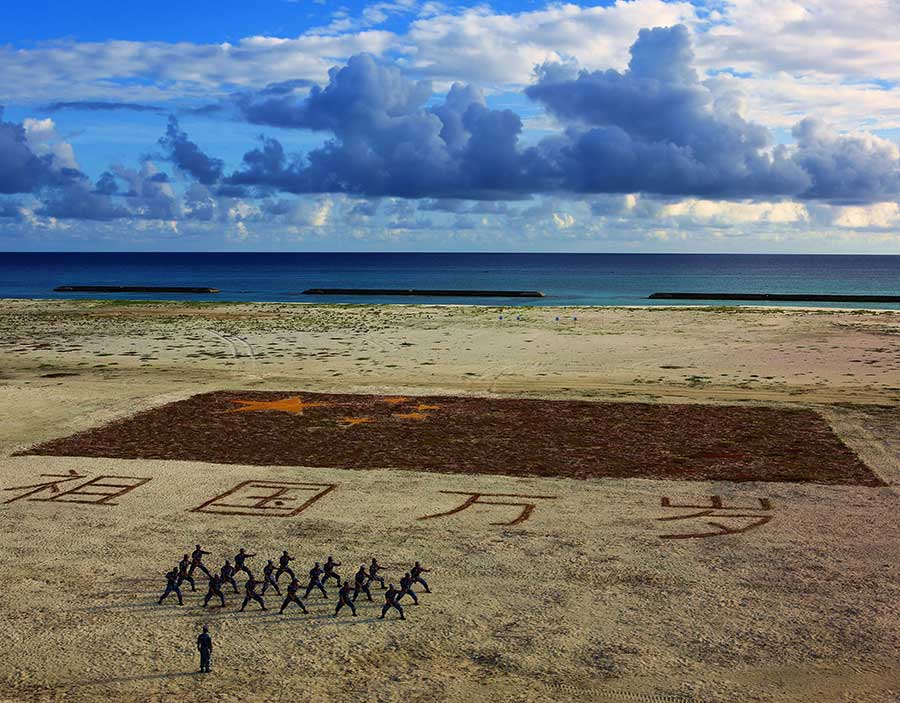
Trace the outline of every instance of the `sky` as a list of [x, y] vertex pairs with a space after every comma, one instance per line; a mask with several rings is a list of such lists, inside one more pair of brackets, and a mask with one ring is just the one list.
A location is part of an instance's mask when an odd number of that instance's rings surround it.
[[895, 28], [900, 26], [900, 4], [895, 0], [621, 0], [583, 4], [512, 0], [475, 4], [405, 0], [336, 3], [317, 0], [195, 0], [190, 3], [35, 0], [0, 10], [0, 251], [522, 251], [900, 254], [900, 75]]

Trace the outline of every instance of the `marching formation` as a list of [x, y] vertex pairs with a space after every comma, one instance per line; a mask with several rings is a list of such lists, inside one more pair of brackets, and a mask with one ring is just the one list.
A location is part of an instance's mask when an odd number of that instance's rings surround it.
[[[363, 563], [351, 579], [342, 579], [336, 570], [342, 564], [329, 555], [324, 563], [316, 562], [308, 573], [309, 578], [302, 598], [298, 595], [302, 586], [290, 564], [296, 560], [285, 549], [278, 558], [278, 565], [270, 558], [262, 569], [262, 579], [258, 580], [247, 565], [247, 561], [257, 555], [240, 548], [232, 560], [226, 559], [217, 573], [212, 573], [203, 562], [203, 557], [211, 555], [198, 544], [190, 555], [185, 554], [175, 567], [165, 574], [166, 586], [158, 601], [161, 606], [168, 596], [174, 594], [179, 605], [183, 605], [182, 583], [190, 584], [191, 591], [197, 591], [194, 572], [201, 571], [207, 577], [207, 590], [202, 604], [206, 608], [211, 600], [218, 599], [222, 607], [227, 606], [223, 588], [230, 584], [235, 594], [240, 593], [235, 576], [245, 574], [244, 597], [239, 611], [243, 611], [254, 601], [264, 610], [268, 610], [263, 599], [268, 589], [272, 588], [277, 596], [284, 596], [278, 614], [282, 614], [291, 603], [300, 607], [304, 613], [308, 613], [304, 600], [316, 589], [324, 599], [328, 598], [327, 587], [333, 579], [338, 589], [334, 618], [346, 606], [355, 617], [357, 613], [355, 602], [360, 594], [364, 594], [368, 601], [374, 601], [370, 589], [373, 583], [379, 584], [384, 593], [385, 602], [380, 616], [382, 620], [392, 608], [398, 612], [400, 619], [406, 619], [401, 600], [408, 595], [415, 606], [420, 602], [413, 586], [421, 585], [426, 593], [432, 593], [422, 574], [430, 572], [417, 561], [399, 580], [399, 589], [392, 583], [385, 587], [385, 578], [379, 574], [386, 568], [373, 557], [368, 567]], [[283, 574], [290, 579], [283, 594], [280, 588], [279, 581]]]

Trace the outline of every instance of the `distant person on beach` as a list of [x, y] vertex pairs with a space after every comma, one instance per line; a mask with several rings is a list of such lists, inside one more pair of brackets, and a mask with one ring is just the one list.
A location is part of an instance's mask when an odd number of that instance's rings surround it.
[[253, 600], [259, 604], [262, 610], [267, 610], [263, 600], [260, 594], [256, 592], [256, 588], [259, 582], [251, 575], [245, 584], [245, 596], [240, 611], [244, 611], [247, 605]]
[[309, 573], [309, 582], [305, 594], [304, 599], [308, 599], [309, 595], [313, 588], [318, 588], [321, 592], [324, 598], [328, 598], [327, 593], [325, 589], [321, 578], [323, 571], [319, 562], [316, 562], [314, 566]]
[[213, 575], [208, 584], [208, 590], [204, 598], [203, 607], [207, 607], [210, 600], [214, 597], [218, 597], [221, 602], [221, 606], [225, 608], [225, 600], [221, 588], [222, 580], [219, 575]]
[[322, 578], [323, 585], [330, 578], [334, 578], [336, 581], [338, 586], [341, 586], [342, 581], [339, 575], [334, 571], [335, 567], [341, 566], [341, 562], [335, 562], [332, 556], [330, 554], [323, 567], [324, 574]]
[[266, 565], [263, 569], [263, 573], [264, 577], [261, 593], [264, 596], [267, 589], [270, 584], [274, 589], [277, 595], [281, 595], [281, 593], [274, 575], [276, 567], [275, 566], [273, 560], [268, 560]]
[[178, 599], [179, 605], [183, 605], [183, 599], [181, 591], [178, 585], [178, 578], [179, 572], [177, 567], [166, 573], [166, 587], [158, 602], [161, 606], [170, 593], [175, 593]]
[[365, 565], [361, 565], [354, 578], [354, 592], [352, 598], [354, 603], [360, 592], [365, 593], [369, 601], [373, 601], [369, 587], [369, 574], [367, 573]]
[[422, 573], [430, 572], [430, 569], [427, 569], [421, 566], [419, 561], [416, 561], [410, 572], [413, 583], [420, 583], [425, 589], [425, 593], [431, 593], [429, 586], [421, 576]]
[[282, 554], [279, 558], [279, 566], [275, 576], [276, 583], [279, 580], [282, 573], [287, 573], [291, 580], [295, 580], [296, 578], [295, 574], [289, 566], [289, 563], [295, 559], [289, 555], [287, 550], [284, 550]]
[[247, 574], [248, 578], [252, 579], [253, 577], [252, 572], [246, 567], [245, 563], [246, 559], [256, 556], [255, 554], [250, 554], [246, 553], [244, 548], [240, 548], [238, 554], [235, 555], [234, 560], [235, 573], [239, 572], [243, 572]]
[[338, 600], [334, 614], [334, 617], [337, 617], [339, 612], [344, 605], [348, 606], [351, 610], [353, 617], [357, 615], [356, 609], [350, 594], [350, 585], [349, 581], [345, 581], [339, 591], [338, 596]]
[[238, 594], [238, 588], [234, 578], [235, 570], [230, 561], [226, 559], [224, 565], [221, 567], [220, 574], [222, 584], [229, 583], [233, 586], [234, 592]]
[[398, 602], [403, 596], [408, 594], [413, 600], [414, 604], [418, 606], [418, 599], [416, 593], [412, 590], [413, 580], [410, 572], [407, 572], [400, 580], [401, 589], [397, 597]]
[[400, 619], [406, 620], [402, 606], [398, 602], [398, 591], [395, 589], [394, 584], [390, 584], [388, 588], [385, 592], [385, 602], [379, 619], [384, 619], [390, 608], [396, 609], [400, 615]]
[[198, 543], [191, 555], [191, 559], [190, 574], [192, 575], [194, 570], [198, 568], [205, 574], [208, 579], [212, 577], [208, 569], [202, 563], [202, 559], [204, 555], [209, 555], [211, 552], [204, 551]]
[[190, 584], [192, 592], [196, 590], [195, 583], [190, 571], [191, 563], [188, 554], [184, 554], [182, 559], [178, 565], [178, 586], [180, 587], [183, 582], [186, 581]]
[[375, 581], [379, 582], [382, 589], [385, 589], [385, 582], [383, 577], [378, 575], [379, 571], [383, 570], [382, 565], [378, 564], [377, 559], [373, 557], [370, 564], [368, 573], [369, 583], [370, 584]]
[[300, 584], [295, 577], [288, 586], [287, 589], [287, 594], [281, 606], [279, 613], [283, 613], [289, 604], [293, 602], [300, 606], [304, 613], [308, 615], [308, 611], [306, 608], [304, 603], [299, 598], [297, 594], [300, 587]]
[[200, 654], [200, 673], [211, 673], [211, 657], [213, 646], [211, 636], [208, 631], [208, 626], [204, 625], [202, 629], [202, 633], [197, 637], [197, 648]]

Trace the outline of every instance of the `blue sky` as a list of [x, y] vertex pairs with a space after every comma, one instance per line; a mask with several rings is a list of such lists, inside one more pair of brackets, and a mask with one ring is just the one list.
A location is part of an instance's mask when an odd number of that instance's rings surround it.
[[900, 253], [900, 72], [892, 28], [900, 25], [900, 6], [852, 0], [747, 0], [679, 2], [637, 0], [597, 3], [499, 2], [475, 5], [400, 0], [343, 3], [272, 0], [183, 4], [38, 1], [0, 11], [0, 249], [445, 250], [832, 252]]
[[[197, 0], [187, 3], [137, 2], [122, 3], [105, 0], [82, 0], [78, 2], [61, 2], [57, 0], [35, 0], [24, 4], [10, 5], [0, 13], [0, 26], [4, 26], [3, 41], [22, 47], [43, 41], [69, 37], [85, 42], [115, 40], [215, 43], [226, 41], [234, 42], [248, 36], [295, 36], [311, 28], [327, 25], [337, 10], [357, 17], [373, 3], [358, 0], [339, 3], [309, 0], [231, 0], [227, 1]], [[542, 7], [546, 4], [529, 0], [504, 0], [489, 4], [497, 13], [510, 13]], [[401, 31], [416, 14], [411, 11], [392, 15], [379, 26], [392, 31]], [[610, 3], [591, 3], [596, 6]]]
[[[53, 0], [38, 0], [24, 4], [11, 5], [3, 12], [4, 39], [18, 46], [28, 46], [40, 41], [69, 37], [82, 41], [122, 40], [214, 43], [224, 41], [236, 41], [245, 36], [258, 35], [295, 35], [311, 26], [327, 23], [331, 13], [327, 3], [302, 2], [293, 3], [276, 0], [221, 2], [198, 0], [188, 3], [135, 2], [114, 4], [115, 12], [110, 11], [111, 3], [100, 0], [87, 0], [75, 3], [64, 3]], [[358, 10], [363, 3], [348, 3], [346, 7]]]

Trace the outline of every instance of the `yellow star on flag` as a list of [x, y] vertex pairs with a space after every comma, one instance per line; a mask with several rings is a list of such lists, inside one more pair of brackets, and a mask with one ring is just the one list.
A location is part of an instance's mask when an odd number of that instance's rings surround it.
[[316, 407], [329, 406], [329, 403], [304, 402], [299, 397], [292, 397], [271, 401], [260, 401], [234, 400], [230, 402], [241, 404], [242, 407], [234, 408], [228, 412], [263, 411], [272, 410], [302, 415], [304, 410], [308, 408]]
[[394, 417], [403, 418], [401, 419], [423, 420], [429, 417], [426, 413], [412, 412], [410, 413], [402, 413], [394, 414]]
[[380, 401], [382, 402], [395, 405], [404, 403], [410, 400], [409, 398], [405, 397], [388, 397], [390, 398], [385, 398]]
[[372, 418], [368, 417], [344, 417], [339, 419], [339, 422], [345, 424], [345, 426], [350, 427], [362, 424], [374, 423], [376, 421]]

